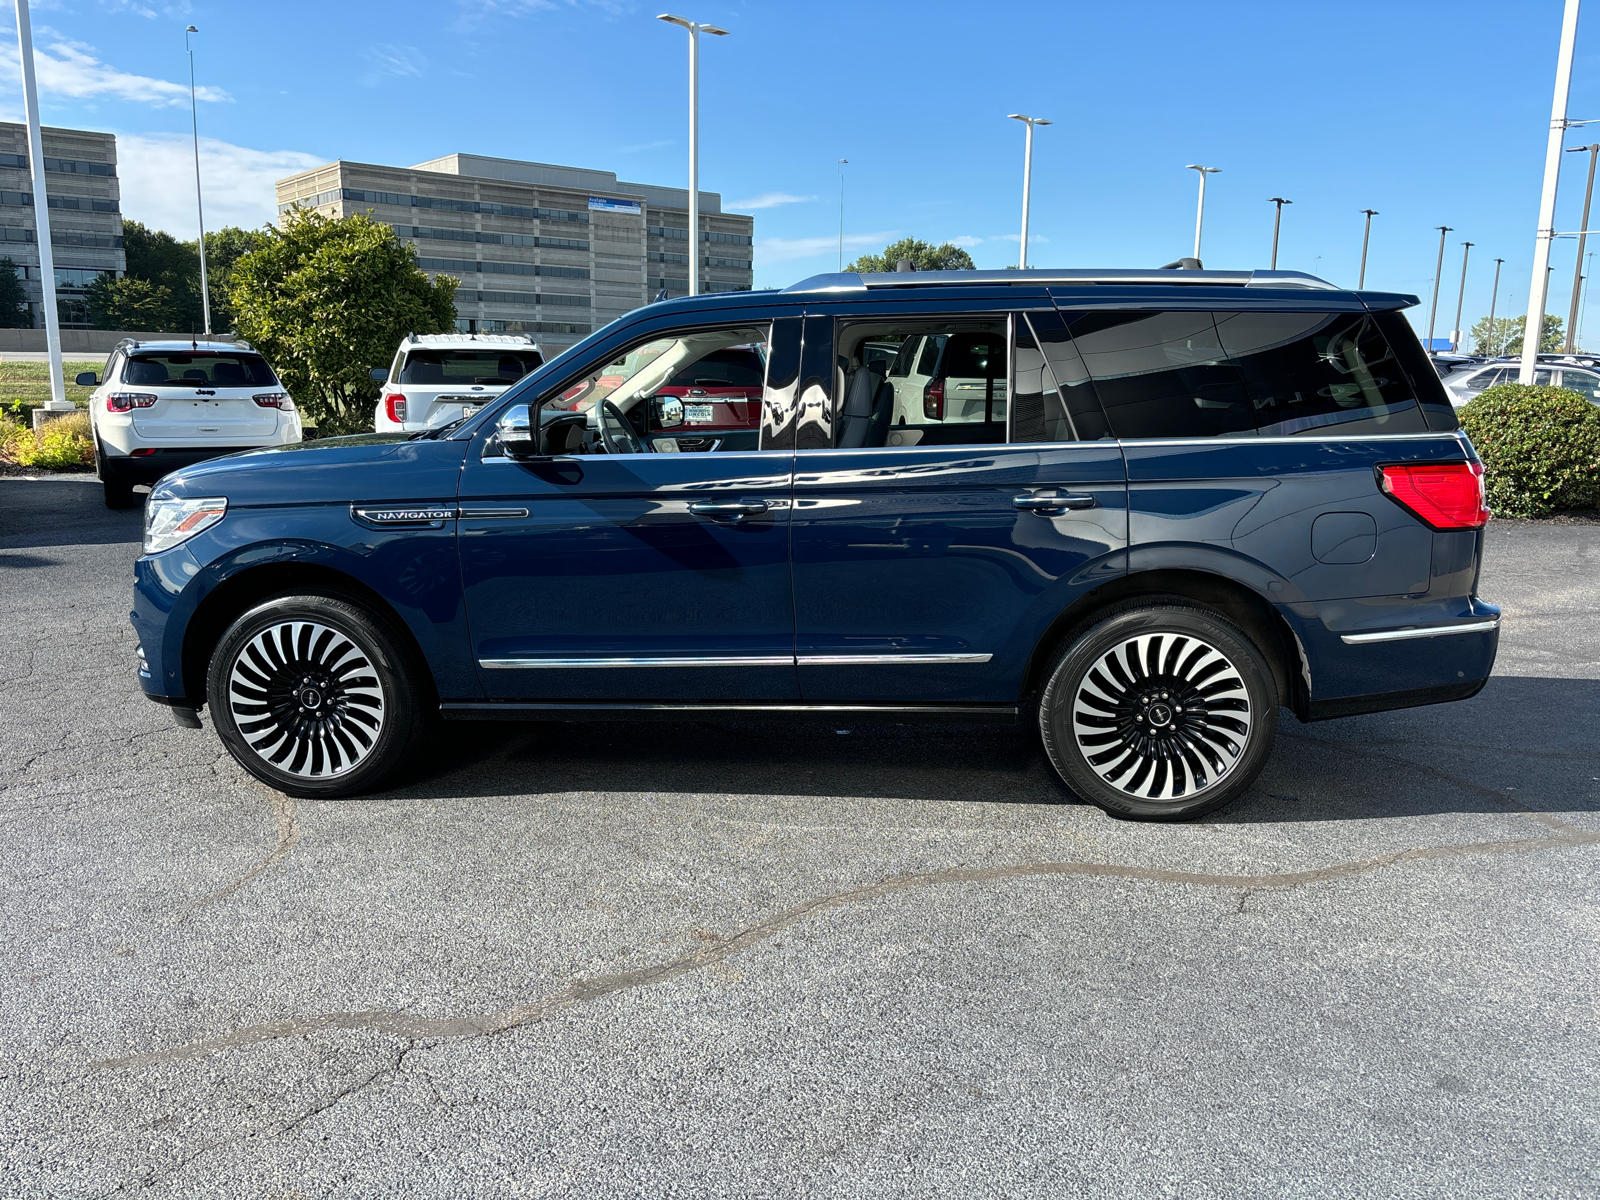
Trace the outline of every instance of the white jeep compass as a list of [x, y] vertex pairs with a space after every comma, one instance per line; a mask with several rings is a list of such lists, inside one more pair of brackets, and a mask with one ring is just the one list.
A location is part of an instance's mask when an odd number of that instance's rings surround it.
[[371, 378], [384, 385], [374, 413], [374, 429], [379, 432], [418, 431], [445, 424], [475, 412], [545, 360], [535, 341], [522, 335], [468, 334], [410, 335], [402, 342], [390, 369], [373, 368]]
[[130, 339], [120, 342], [108, 359], [102, 379], [90, 371], [77, 375], [77, 385], [94, 387], [89, 403], [97, 470], [108, 508], [130, 507], [135, 503], [134, 485], [150, 484], [181, 467], [240, 450], [299, 442], [302, 437], [302, 420], [289, 394], [263, 357], [245, 342], [185, 341], [140, 342]]

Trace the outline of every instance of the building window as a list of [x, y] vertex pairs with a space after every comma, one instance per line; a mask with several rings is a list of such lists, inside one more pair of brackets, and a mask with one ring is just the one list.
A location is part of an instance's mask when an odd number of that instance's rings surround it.
[[750, 270], [752, 266], [751, 261], [747, 260], [716, 257], [705, 257], [703, 261], [703, 265], [715, 267], [733, 268], [745, 270]]
[[[56, 158], [44, 156], [45, 171], [50, 171], [108, 177], [114, 177], [116, 173], [113, 164]], [[27, 159], [21, 155], [22, 159], [21, 165], [27, 166]]]

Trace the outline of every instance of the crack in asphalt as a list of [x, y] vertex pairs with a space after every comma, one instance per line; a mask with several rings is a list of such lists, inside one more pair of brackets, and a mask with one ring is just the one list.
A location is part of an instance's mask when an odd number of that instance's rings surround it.
[[1286, 889], [1358, 876], [1407, 862], [1528, 852], [1600, 844], [1600, 832], [1587, 832], [1540, 813], [1521, 813], [1561, 830], [1556, 836], [1454, 844], [1397, 851], [1308, 870], [1256, 875], [1223, 875], [1095, 862], [1051, 862], [989, 867], [962, 867], [896, 876], [804, 901], [709, 945], [662, 963], [584, 978], [543, 997], [484, 1014], [430, 1018], [388, 1009], [329, 1012], [265, 1022], [181, 1045], [102, 1060], [92, 1065], [101, 1070], [136, 1069], [202, 1057], [221, 1051], [333, 1029], [373, 1031], [412, 1041], [482, 1037], [547, 1020], [565, 1011], [620, 992], [656, 985], [722, 962], [819, 913], [888, 896], [952, 884], [985, 883], [1052, 876], [1107, 878], [1223, 889]]
[[278, 841], [276, 847], [254, 866], [232, 881], [203, 897], [172, 924], [178, 925], [190, 919], [207, 906], [232, 895], [289, 855], [298, 843], [302, 833], [294, 800], [282, 794], [268, 790], [268, 802], [276, 818]]

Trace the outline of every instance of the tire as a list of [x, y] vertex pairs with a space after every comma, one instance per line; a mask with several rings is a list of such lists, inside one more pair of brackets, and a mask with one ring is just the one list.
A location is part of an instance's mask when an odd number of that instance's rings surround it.
[[424, 739], [429, 724], [432, 692], [424, 666], [392, 623], [347, 598], [329, 594], [295, 594], [268, 599], [239, 617], [221, 638], [208, 666], [207, 697], [214, 725], [228, 750], [247, 771], [273, 788], [298, 798], [333, 798], [374, 790], [401, 768]]
[[125, 509], [135, 507], [138, 503], [132, 483], [125, 480], [109, 458], [108, 459], [97, 437], [95, 441], [95, 463], [97, 476], [102, 482], [105, 506], [110, 509]]
[[1055, 769], [1076, 795], [1114, 815], [1143, 821], [1190, 820], [1226, 805], [1248, 788], [1263, 768], [1275, 741], [1279, 700], [1270, 667], [1249, 637], [1218, 613], [1176, 598], [1128, 602], [1108, 611], [1063, 650], [1052, 665], [1038, 708], [1044, 746]]

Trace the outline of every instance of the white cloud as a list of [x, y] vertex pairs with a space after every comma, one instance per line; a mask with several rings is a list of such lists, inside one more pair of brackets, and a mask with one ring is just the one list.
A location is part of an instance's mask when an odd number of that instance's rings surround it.
[[[326, 158], [293, 150], [262, 151], [234, 145], [215, 139], [200, 139], [201, 172], [207, 228], [213, 230], [229, 224], [253, 229], [276, 219], [275, 181], [326, 162]], [[118, 167], [124, 216], [190, 239], [196, 232], [192, 141], [182, 135], [118, 136]]]
[[[1029, 245], [1048, 243], [1050, 239], [1044, 236], [1035, 234], [1030, 234], [1029, 239]], [[1012, 234], [1002, 235], [994, 240], [1002, 240], [1012, 242], [1020, 242], [1020, 233], [1016, 234]]]
[[[765, 267], [784, 262], [815, 257], [837, 252], [839, 245], [837, 235], [801, 238], [759, 238], [755, 246], [757, 267]], [[844, 250], [880, 249], [896, 238], [898, 230], [862, 234], [848, 235], [843, 239]]]
[[423, 75], [428, 59], [413, 47], [390, 44], [376, 44], [363, 51], [362, 56], [370, 66], [370, 70], [360, 80], [365, 86], [374, 87], [380, 85], [386, 78], [415, 78]]
[[[149, 104], [156, 107], [188, 106], [190, 93], [188, 85], [120, 71], [97, 59], [92, 46], [69, 40], [52, 30], [40, 29], [40, 41], [45, 44], [35, 47], [35, 63], [39, 87], [42, 94], [83, 99], [110, 98]], [[200, 85], [195, 90], [196, 99], [211, 102], [227, 101], [232, 99], [224, 89]], [[0, 70], [14, 82], [20, 83], [20, 70], [13, 55], [0, 56]]]
[[617, 152], [627, 154], [639, 153], [667, 147], [675, 144], [672, 139], [660, 140], [617, 147]]
[[[968, 248], [981, 244], [984, 240], [983, 238], [969, 235], [965, 235], [944, 240], [951, 244], [959, 247]], [[1030, 237], [1030, 243], [1036, 239]]]
[[772, 208], [787, 204], [811, 202], [819, 199], [815, 195], [799, 196], [781, 192], [765, 192], [753, 198], [733, 201], [730, 206], [734, 211]]

